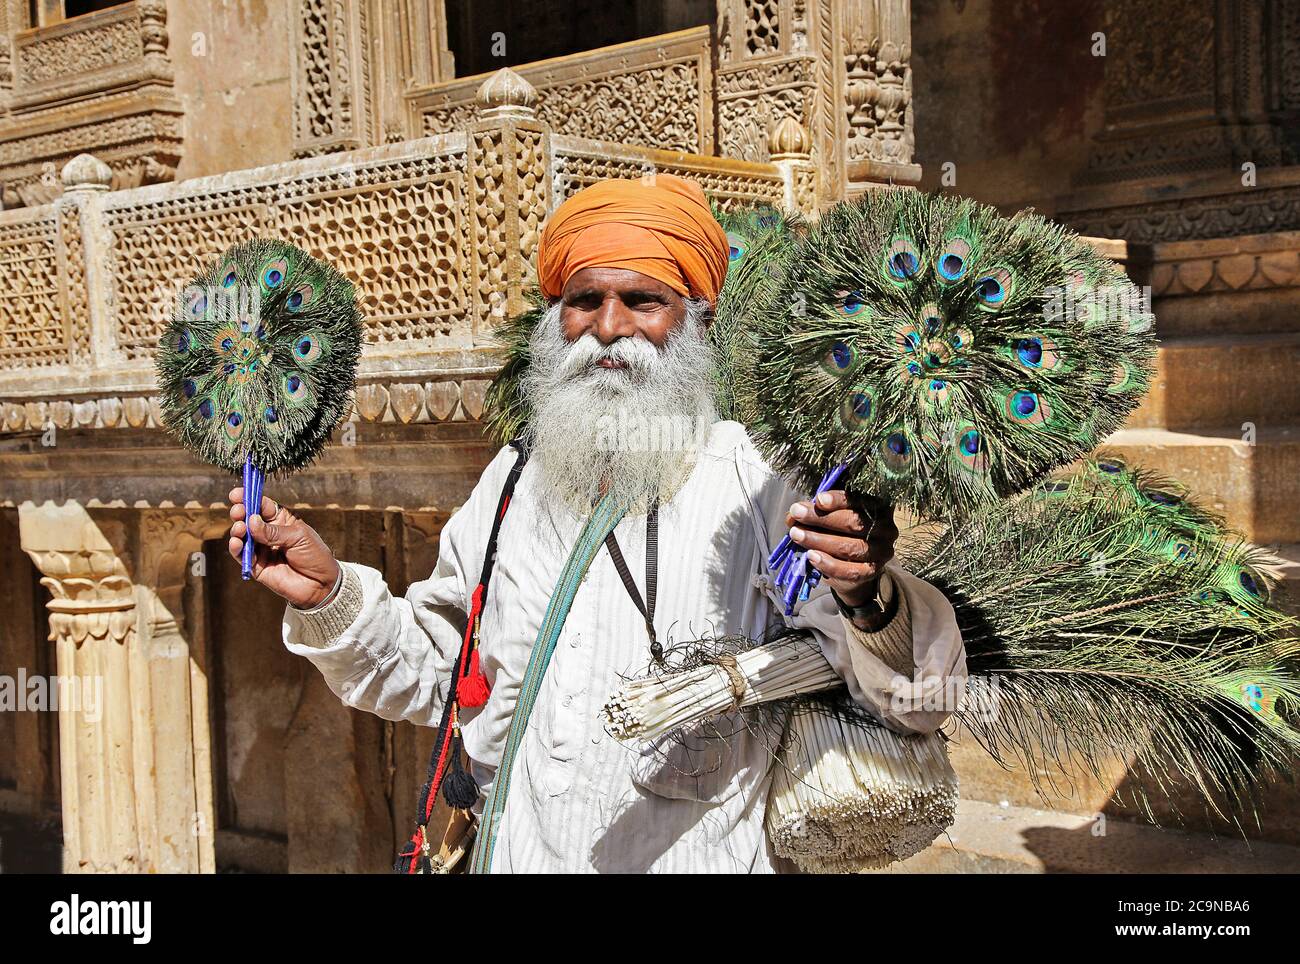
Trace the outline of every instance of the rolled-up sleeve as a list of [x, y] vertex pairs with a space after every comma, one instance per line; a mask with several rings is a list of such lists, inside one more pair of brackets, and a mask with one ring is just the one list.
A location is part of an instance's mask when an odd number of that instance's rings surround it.
[[404, 597], [393, 597], [379, 571], [352, 563], [342, 563], [343, 580], [336, 598], [319, 610], [306, 612], [287, 607], [283, 622], [283, 638], [287, 650], [308, 659], [321, 673], [330, 689], [347, 705], [393, 720], [407, 720], [422, 725], [438, 725], [453, 665], [462, 643], [472, 589], [477, 580], [500, 490], [514, 460], [514, 450], [505, 447], [490, 464], [467, 501], [442, 528], [437, 566], [428, 579], [412, 584]]

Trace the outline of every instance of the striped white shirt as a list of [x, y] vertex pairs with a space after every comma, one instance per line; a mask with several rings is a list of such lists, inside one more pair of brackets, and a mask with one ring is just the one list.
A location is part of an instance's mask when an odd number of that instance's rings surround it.
[[[770, 872], [786, 868], [765, 842], [763, 820], [771, 757], [768, 740], [747, 730], [737, 718], [718, 725], [734, 737], [625, 746], [604, 733], [598, 711], [624, 678], [644, 673], [651, 661], [644, 621], [603, 548], [582, 583], [561, 634], [522, 744], [494, 854], [492, 872]], [[740, 633], [755, 637], [782, 623], [811, 630], [854, 697], [894, 729], [929, 733], [947, 714], [903, 706], [890, 697], [893, 672], [864, 649], [860, 632], [842, 619], [824, 583], [788, 618], [765, 571], [768, 551], [784, 534], [790, 504], [805, 498], [770, 469], [737, 422], [717, 422], [712, 428], [689, 479], [660, 510], [657, 633], [666, 646], [710, 635]], [[437, 726], [500, 492], [516, 455], [507, 447], [492, 460], [469, 498], [443, 528], [436, 571], [399, 598], [391, 596], [379, 571], [346, 563], [343, 591], [319, 613], [286, 612], [283, 637], [289, 650], [310, 659], [344, 703], [390, 718]], [[500, 759], [520, 684], [555, 584], [585, 519], [534, 499], [537, 474], [531, 464], [524, 469], [500, 534], [496, 565], [481, 621], [480, 660], [492, 689], [485, 707], [462, 711], [462, 731], [473, 774], [486, 794]], [[935, 589], [891, 564], [893, 586], [907, 595], [909, 616], [882, 631], [910, 636], [916, 666], [964, 680], [964, 657], [952, 609]], [[645, 515], [627, 515], [614, 532], [644, 596]]]

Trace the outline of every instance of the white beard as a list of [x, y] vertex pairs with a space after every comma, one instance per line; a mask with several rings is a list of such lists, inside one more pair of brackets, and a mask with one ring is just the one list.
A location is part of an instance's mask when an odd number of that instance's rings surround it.
[[[562, 504], [584, 517], [607, 490], [628, 503], [632, 511], [645, 511], [652, 500], [667, 501], [688, 476], [710, 426], [717, 420], [715, 397], [716, 357], [702, 324], [709, 306], [700, 299], [688, 299], [686, 316], [661, 349], [641, 338], [625, 337], [605, 346], [590, 332], [571, 343], [563, 337], [558, 302], [546, 311], [532, 336], [530, 361], [522, 388], [533, 410], [527, 433], [533, 460], [540, 475], [539, 498], [545, 502]], [[627, 368], [611, 369], [596, 365], [602, 358], [624, 362]]]

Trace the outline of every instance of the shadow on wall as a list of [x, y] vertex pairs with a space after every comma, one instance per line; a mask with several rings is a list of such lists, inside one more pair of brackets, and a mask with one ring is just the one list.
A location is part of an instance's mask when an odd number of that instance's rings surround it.
[[0, 874], [26, 874], [30, 873], [51, 874], [60, 873], [62, 868], [62, 834], [60, 821], [55, 818], [44, 819], [0, 813]]

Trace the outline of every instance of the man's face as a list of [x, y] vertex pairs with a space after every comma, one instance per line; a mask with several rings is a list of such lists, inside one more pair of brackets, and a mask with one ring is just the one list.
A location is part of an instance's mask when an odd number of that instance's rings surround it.
[[[573, 342], [589, 333], [603, 344], [611, 344], [619, 339], [640, 336], [657, 348], [663, 347], [673, 330], [683, 322], [686, 312], [685, 299], [665, 283], [633, 270], [603, 267], [581, 269], [570, 277], [561, 294], [561, 328], [566, 341]], [[619, 367], [625, 364], [610, 358], [597, 363], [605, 367]]]

